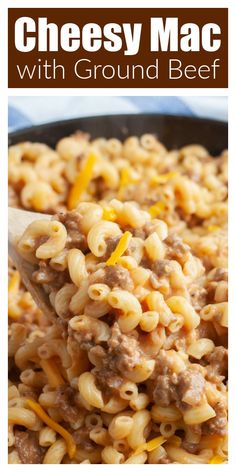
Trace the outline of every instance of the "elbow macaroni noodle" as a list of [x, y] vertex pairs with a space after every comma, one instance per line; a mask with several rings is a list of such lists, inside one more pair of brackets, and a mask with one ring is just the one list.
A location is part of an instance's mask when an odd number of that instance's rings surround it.
[[127, 138], [123, 144], [118, 140], [101, 138], [91, 141], [86, 133], [79, 132], [59, 140], [54, 150], [44, 144], [25, 142], [9, 147], [10, 205], [53, 215], [51, 220], [37, 220], [27, 227], [17, 245], [22, 256], [35, 265], [34, 282], [42, 285], [57, 316], [53, 327], [35, 304], [11, 262], [9, 270], [9, 464], [37, 463], [46, 464], [154, 464], [177, 463], [186, 464], [223, 463], [227, 461], [227, 328], [228, 324], [227, 281], [227, 151], [214, 159], [201, 145], [190, 145], [178, 150], [168, 151], [153, 134]]

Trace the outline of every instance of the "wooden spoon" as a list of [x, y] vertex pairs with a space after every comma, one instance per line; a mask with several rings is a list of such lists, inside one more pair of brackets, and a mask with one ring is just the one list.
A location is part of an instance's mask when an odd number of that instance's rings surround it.
[[51, 215], [36, 213], [14, 208], [8, 208], [8, 225], [9, 247], [9, 255], [20, 274], [23, 282], [25, 286], [32, 296], [37, 305], [42, 311], [51, 321], [55, 321], [56, 317], [56, 313], [50, 303], [48, 295], [41, 286], [33, 282], [32, 275], [36, 269], [35, 265], [25, 260], [17, 251], [16, 244], [29, 224], [36, 220], [47, 219], [51, 219]]

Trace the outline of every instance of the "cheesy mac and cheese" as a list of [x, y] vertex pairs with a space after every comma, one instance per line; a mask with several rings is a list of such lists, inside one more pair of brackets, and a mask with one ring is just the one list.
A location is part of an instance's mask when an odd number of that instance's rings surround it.
[[17, 243], [19, 254], [36, 265], [32, 281], [43, 286], [57, 318], [53, 325], [37, 307], [21, 282], [20, 275], [10, 261], [9, 278], [9, 464], [100, 464], [164, 464], [173, 463], [196, 464], [219, 464], [227, 461], [227, 197], [227, 151], [213, 158], [204, 147], [195, 144], [169, 151], [153, 134], [127, 138], [123, 143], [116, 139], [90, 139], [86, 133], [78, 132], [59, 141], [54, 149], [40, 143], [23, 142], [9, 148], [9, 176], [10, 206], [52, 214], [51, 221], [37, 220], [28, 227]]

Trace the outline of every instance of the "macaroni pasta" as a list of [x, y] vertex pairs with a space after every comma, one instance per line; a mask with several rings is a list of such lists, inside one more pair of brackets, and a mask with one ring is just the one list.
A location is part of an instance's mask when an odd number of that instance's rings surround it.
[[194, 464], [226, 462], [227, 458], [227, 229], [227, 152], [213, 158], [201, 145], [190, 145], [178, 150], [169, 151], [152, 134], [127, 138], [123, 144], [115, 138], [90, 140], [87, 134], [80, 132], [59, 141], [54, 150], [44, 144], [25, 142], [9, 148], [9, 173], [10, 205], [52, 214], [51, 220], [37, 220], [27, 228], [17, 244], [22, 256], [34, 264], [33, 282], [43, 287], [57, 316], [53, 326], [39, 310], [21, 282], [20, 276], [10, 261], [9, 279], [9, 464], [38, 464], [158, 464], [175, 463]]

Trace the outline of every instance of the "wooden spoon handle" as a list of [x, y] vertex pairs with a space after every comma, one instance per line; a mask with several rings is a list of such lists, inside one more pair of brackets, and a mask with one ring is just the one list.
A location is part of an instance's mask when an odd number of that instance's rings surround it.
[[33, 282], [32, 275], [36, 269], [35, 265], [25, 260], [18, 252], [16, 248], [16, 242], [23, 233], [29, 224], [36, 220], [43, 219], [50, 219], [51, 215], [36, 213], [13, 208], [9, 208], [9, 222], [8, 226], [9, 238], [9, 255], [20, 274], [23, 282], [26, 288], [31, 294], [38, 307], [42, 310], [49, 320], [53, 322], [57, 318], [56, 314], [51, 305], [47, 294], [41, 286]]
[[13, 245], [17, 240], [23, 233], [29, 224], [36, 220], [45, 219], [50, 219], [52, 215], [37, 213], [9, 207], [8, 210], [8, 231], [9, 243], [10, 241]]

